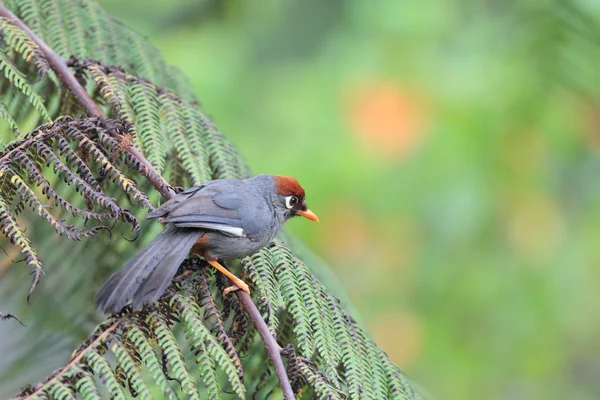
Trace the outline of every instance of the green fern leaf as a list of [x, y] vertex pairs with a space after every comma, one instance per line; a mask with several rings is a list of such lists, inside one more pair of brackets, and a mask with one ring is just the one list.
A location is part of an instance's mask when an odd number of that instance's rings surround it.
[[[200, 362], [201, 371], [211, 398], [219, 398], [218, 387], [212, 384], [215, 382], [212, 378], [217, 375], [214, 370], [214, 364], [218, 364], [224, 371], [234, 391], [241, 399], [245, 399], [245, 388], [242, 381], [237, 367], [234, 362], [206, 327], [200, 318], [200, 311], [197, 305], [179, 294], [175, 294], [172, 301], [180, 316], [185, 329], [186, 336], [191, 346], [193, 352], [200, 358], [209, 358], [211, 361], [205, 360]], [[213, 368], [206, 369], [212, 365]]]
[[[21, 250], [25, 257], [27, 265], [32, 268], [33, 272], [32, 273], [33, 277], [30, 289], [30, 294], [37, 284], [43, 271], [41, 262], [31, 244], [30, 240], [12, 216], [12, 213], [8, 205], [1, 196], [0, 199], [0, 232], [15, 246]], [[4, 171], [0, 168], [0, 178], [4, 177]]]
[[81, 394], [82, 398], [85, 400], [101, 400], [101, 396], [99, 392], [95, 381], [92, 375], [84, 369], [80, 368], [77, 373], [76, 391]]
[[[4, 104], [0, 101], [0, 118], [1, 118], [5, 121], [12, 130], [14, 134], [18, 137], [21, 135], [17, 124]], [[0, 147], [2, 147], [2, 143], [0, 141]]]
[[143, 399], [151, 400], [152, 398], [148, 388], [144, 382], [139, 370], [139, 367], [127, 350], [117, 341], [113, 350], [117, 361], [117, 368], [121, 368], [130, 386], [130, 390], [133, 396]]
[[87, 367], [94, 371], [94, 374], [98, 376], [102, 380], [112, 399], [119, 400], [125, 400], [126, 398], [121, 386], [111, 368], [109, 363], [97, 351], [87, 351], [83, 357], [83, 361]]
[[62, 400], [74, 400], [75, 396], [71, 389], [61, 382], [57, 380], [54, 380], [45, 391], [51, 399]]
[[301, 288], [299, 282], [294, 263], [294, 258], [290, 251], [280, 241], [274, 241], [270, 247], [270, 252], [272, 253], [274, 265], [276, 266], [275, 275], [280, 285], [286, 289], [281, 291], [288, 310], [295, 322], [295, 331], [300, 353], [302, 357], [310, 358], [314, 352], [313, 343], [313, 331], [311, 326], [311, 322], [305, 299]]
[[48, 64], [40, 49], [35, 42], [20, 29], [14, 26], [13, 23], [5, 18], [0, 18], [0, 33], [6, 44], [10, 47], [17, 53], [22, 55], [26, 63], [33, 63], [35, 66], [40, 80], [49, 68]]
[[135, 346], [140, 353], [142, 360], [151, 372], [153, 378], [158, 384], [165, 398], [171, 400], [176, 400], [177, 396], [173, 390], [169, 385], [167, 380], [162, 370], [162, 367], [156, 355], [156, 354], [148, 340], [140, 329], [136, 325], [130, 324], [127, 327], [127, 336], [129, 339]]
[[[11, 24], [0, 21], [6, 45], [0, 56], [0, 71], [6, 78], [0, 84], [3, 95], [0, 114], [11, 128], [28, 126], [40, 117], [57, 120], [5, 146], [0, 158], [0, 231], [22, 251], [39, 275], [42, 268], [29, 238], [14, 217], [29, 208], [60, 233], [75, 239], [95, 232], [99, 225], [82, 228], [76, 223], [118, 220], [136, 225], [135, 218], [123, 205], [152, 207], [144, 182], [136, 183], [141, 164], [126, 151], [133, 146], [142, 151], [161, 174], [168, 174], [171, 183], [196, 184], [215, 178], [244, 178], [251, 172], [236, 148], [202, 111], [181, 74], [164, 64], [157, 52], [141, 36], [109, 16], [91, 0], [9, 0], [5, 3], [63, 57], [79, 56], [68, 65], [95, 100], [112, 118], [56, 119], [61, 110], [80, 113], [82, 108], [72, 106], [60, 82], [52, 82], [50, 72], [38, 84], [27, 81], [40, 59], [39, 49]], [[147, 397], [159, 390], [171, 400], [182, 394], [189, 398], [222, 398], [227, 390], [239, 398], [247, 398], [246, 388], [254, 387], [267, 396], [280, 394], [276, 376], [254, 329], [234, 296], [224, 298], [216, 291], [226, 285], [222, 277], [204, 270], [186, 272], [156, 305], [137, 312], [126, 310], [110, 329], [102, 324], [65, 367], [38, 388], [39, 397], [65, 398], [82, 397], [96, 398], [107, 391], [112, 398]], [[399, 369], [394, 366], [305, 265], [281, 240], [241, 261], [242, 277], [251, 281], [254, 298], [273, 335], [285, 349], [289, 377], [297, 394], [319, 398], [418, 398]], [[113, 254], [106, 254], [106, 242], [82, 247], [88, 258], [109, 259], [116, 265], [129, 245], [117, 240], [110, 243]], [[204, 269], [204, 264], [191, 260], [185, 266]], [[102, 266], [116, 268], [107, 261]]]
[[178, 343], [171, 331], [164, 321], [160, 320], [155, 320], [151, 327], [154, 334], [157, 339], [167, 363], [173, 375], [172, 377], [180, 383], [182, 390], [188, 399], [193, 400], [199, 400], [198, 390], [196, 386], [195, 382], [186, 365]]
[[51, 118], [44, 104], [44, 102], [40, 95], [38, 95], [26, 79], [22, 72], [18, 70], [16, 66], [12, 63], [7, 55], [4, 51], [0, 51], [0, 69], [7, 80], [25, 96], [26, 96], [30, 103], [37, 111], [42, 118], [47, 121], [51, 121]]

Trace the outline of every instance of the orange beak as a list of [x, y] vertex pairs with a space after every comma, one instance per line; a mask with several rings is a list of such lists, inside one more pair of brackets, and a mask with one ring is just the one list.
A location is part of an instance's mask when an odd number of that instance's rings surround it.
[[319, 219], [315, 213], [308, 209], [305, 211], [301, 211], [303, 210], [297, 211], [297, 214], [310, 220], [317, 222], [319, 222]]

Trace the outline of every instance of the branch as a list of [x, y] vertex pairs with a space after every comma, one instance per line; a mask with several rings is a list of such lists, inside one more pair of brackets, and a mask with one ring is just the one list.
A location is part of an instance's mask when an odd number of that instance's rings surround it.
[[[65, 60], [57, 54], [2, 3], [0, 3], [0, 15], [12, 21], [16, 26], [22, 30], [36, 43], [47, 60], [50, 67], [75, 97], [87, 113], [94, 116], [101, 116], [105, 115], [70, 71]], [[248, 294], [240, 290], [236, 294], [242, 306], [253, 322], [263, 341], [277, 373], [284, 396], [286, 400], [294, 400], [294, 395], [283, 362], [281, 355], [282, 350], [275, 338], [270, 332], [258, 309]], [[171, 199], [175, 193], [168, 183], [157, 173], [142, 153], [133, 147], [126, 148], [130, 155], [138, 161], [142, 167], [140, 173], [147, 178], [166, 200]], [[77, 357], [81, 358], [89, 346], [72, 359], [62, 371], [67, 370]], [[118, 320], [109, 330], [115, 329], [122, 320]], [[110, 135], [118, 139], [120, 134], [112, 131]], [[102, 336], [109, 332], [105, 331]]]
[[279, 380], [286, 400], [293, 400], [295, 397], [281, 357], [282, 349], [270, 332], [266, 323], [263, 319], [259, 311], [249, 295], [241, 290], [237, 290], [236, 293], [240, 302], [246, 313], [250, 316], [264, 343], [270, 357], [274, 364], [275, 370]]
[[[69, 69], [66, 61], [58, 55], [40, 38], [2, 3], [0, 3], [0, 16], [12, 21], [14, 25], [20, 29], [34, 41], [48, 62], [50, 67], [82, 106], [87, 114], [93, 116], [104, 116], [104, 113], [88, 94], [83, 86], [78, 81]], [[133, 147], [129, 147], [125, 149], [132, 157], [139, 161], [142, 167], [139, 172], [147, 178], [163, 197], [168, 198], [174, 196], [174, 191], [154, 169], [150, 162], [146, 159], [140, 151]], [[110, 135], [117, 140], [120, 136], [119, 133], [111, 131]]]
[[96, 345], [104, 340], [108, 335], [110, 333], [116, 330], [124, 320], [124, 317], [122, 317], [117, 320], [109, 327], [105, 330], [93, 340], [84, 348], [76, 353], [69, 361], [66, 366], [62, 368], [57, 372], [51, 378], [38, 388], [27, 396], [24, 400], [35, 399], [37, 394], [41, 392], [46, 384], [53, 381], [57, 379], [67, 372], [68, 372], [71, 367], [79, 362], [85, 355], [89, 350], [93, 349]]
[[0, 312], [0, 321], [7, 321], [5, 320], [13, 319], [23, 326], [25, 326], [22, 322], [15, 314], [9, 313], [4, 313]]

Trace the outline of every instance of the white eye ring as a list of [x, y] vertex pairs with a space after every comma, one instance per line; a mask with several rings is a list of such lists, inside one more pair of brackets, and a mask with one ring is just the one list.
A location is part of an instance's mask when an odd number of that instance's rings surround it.
[[286, 207], [289, 209], [293, 208], [294, 205], [298, 203], [298, 198], [295, 196], [287, 196], [286, 198], [285, 196]]

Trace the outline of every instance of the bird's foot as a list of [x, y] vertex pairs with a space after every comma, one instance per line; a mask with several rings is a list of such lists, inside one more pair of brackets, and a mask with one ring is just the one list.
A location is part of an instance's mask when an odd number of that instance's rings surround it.
[[245, 282], [240, 279], [236, 280], [238, 281], [234, 281], [234, 285], [230, 286], [225, 289], [224, 288], [223, 295], [224, 297], [228, 295], [229, 293], [234, 292], [238, 290], [242, 290], [248, 294], [250, 295], [250, 291], [248, 286]]

